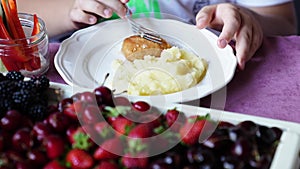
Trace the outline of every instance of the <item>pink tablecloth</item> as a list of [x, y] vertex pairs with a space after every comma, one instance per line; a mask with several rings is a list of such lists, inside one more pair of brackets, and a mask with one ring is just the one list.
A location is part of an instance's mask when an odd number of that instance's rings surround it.
[[[252, 60], [248, 62], [244, 71], [237, 72], [232, 80], [227, 87], [227, 98], [225, 108], [225, 110], [235, 112], [259, 116], [283, 120], [300, 123], [300, 36], [288, 36], [286, 37], [272, 37], [266, 38], [261, 49], [257, 53]], [[47, 74], [52, 81], [64, 83], [51, 62], [51, 66]], [[50, 56], [53, 58], [59, 47], [59, 43], [50, 43]], [[209, 100], [209, 96], [203, 99], [205, 100]]]

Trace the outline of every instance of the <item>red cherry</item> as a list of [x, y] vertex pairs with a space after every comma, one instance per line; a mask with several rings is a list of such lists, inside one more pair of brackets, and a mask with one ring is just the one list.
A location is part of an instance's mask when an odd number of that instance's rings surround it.
[[94, 124], [98, 122], [103, 121], [103, 116], [101, 119], [101, 115], [102, 116], [98, 106], [92, 104], [88, 104], [90, 105], [87, 105], [83, 112], [81, 116], [83, 124]]
[[33, 123], [33, 122], [30, 118], [26, 116], [22, 116], [22, 120], [21, 124], [22, 122], [21, 126], [24, 128], [32, 128], [34, 124]]
[[4, 138], [1, 132], [0, 133], [0, 151], [1, 153], [4, 149], [4, 145], [5, 143], [4, 142]]
[[62, 112], [64, 108], [68, 107], [73, 103], [73, 99], [71, 98], [66, 98], [62, 100], [58, 103], [58, 107], [57, 105], [59, 111]]
[[31, 164], [34, 164], [40, 166], [45, 165], [47, 163], [48, 159], [46, 155], [43, 151], [35, 149], [36, 150], [32, 150], [27, 153], [27, 157], [30, 161]]
[[42, 141], [44, 138], [53, 133], [53, 131], [51, 127], [49, 125], [42, 122], [38, 122], [33, 126], [32, 133], [33, 137], [35, 137], [38, 141]]
[[80, 100], [86, 102], [90, 104], [96, 104], [97, 102], [96, 101], [96, 97], [94, 93], [92, 92], [82, 92], [84, 93], [80, 93], [79, 98]]
[[28, 161], [19, 161], [21, 162], [17, 162], [16, 165], [16, 169], [29, 169], [36, 168], [36, 166], [35, 166]]
[[104, 86], [101, 86], [95, 89], [94, 90], [94, 94], [96, 95], [96, 99], [98, 104], [104, 104], [110, 106], [114, 106], [113, 103], [113, 96], [112, 92], [109, 88]]
[[27, 128], [22, 128], [20, 129], [14, 134], [12, 138], [13, 148], [18, 151], [24, 151], [28, 150], [32, 147], [34, 142], [33, 141], [31, 135], [31, 131]]
[[57, 135], [52, 135], [54, 134], [50, 135], [46, 138], [44, 143], [46, 146], [46, 150], [48, 158], [53, 159], [60, 157], [62, 155], [63, 155], [65, 148], [65, 143], [62, 137], [61, 137]]
[[134, 102], [132, 105], [132, 107], [136, 110], [140, 112], [145, 112], [149, 110], [150, 108], [150, 106], [147, 102], [143, 101], [136, 101], [138, 102]]
[[70, 118], [63, 113], [59, 112], [58, 112], [51, 114], [48, 118], [48, 122], [52, 127], [55, 131], [60, 132], [64, 132], [66, 131], [68, 126], [69, 126], [71, 122]]
[[98, 165], [93, 169], [119, 169], [119, 166], [115, 163], [111, 161], [108, 161], [102, 160], [99, 165]]
[[4, 130], [11, 130], [9, 131], [16, 130], [20, 125], [22, 120], [22, 116], [18, 111], [14, 110], [11, 110], [7, 112], [5, 116], [1, 118], [0, 123], [0, 127]]
[[25, 158], [24, 157], [22, 153], [11, 149], [9, 151], [8, 149], [5, 153], [5, 156], [11, 161], [16, 162], [20, 162], [24, 161]]
[[77, 120], [77, 113], [79, 113], [75, 110], [74, 105], [71, 105], [71, 106], [64, 108], [62, 112], [69, 117], [71, 118], [69, 119], [76, 120]]

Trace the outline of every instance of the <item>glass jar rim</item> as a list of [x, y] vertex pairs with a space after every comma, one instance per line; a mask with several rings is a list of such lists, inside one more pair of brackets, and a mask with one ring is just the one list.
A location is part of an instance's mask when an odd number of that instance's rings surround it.
[[[34, 35], [26, 36], [25, 38], [15, 39], [4, 39], [0, 38], [0, 46], [17, 46], [20, 44], [5, 44], [8, 42], [22, 41], [26, 40], [27, 41], [31, 39], [38, 39], [32, 43], [38, 43], [39, 39], [40, 39], [43, 39], [44, 36], [46, 36], [46, 30], [45, 23], [41, 18], [37, 16], [38, 17], [38, 21], [41, 26], [40, 28], [40, 32], [38, 34]], [[31, 23], [30, 26], [33, 27], [33, 19], [34, 15], [33, 14], [25, 13], [19, 12], [21, 13], [18, 13], [19, 18], [21, 23], [24, 22], [29, 22]], [[2, 43], [3, 42], [5, 43]]]

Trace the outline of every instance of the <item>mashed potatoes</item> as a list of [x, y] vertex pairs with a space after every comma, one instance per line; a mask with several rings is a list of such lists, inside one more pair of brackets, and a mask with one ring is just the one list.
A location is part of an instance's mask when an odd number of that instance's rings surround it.
[[137, 59], [132, 62], [119, 60], [114, 61], [113, 65], [115, 72], [112, 83], [112, 88], [120, 92], [127, 91], [129, 95], [152, 95], [167, 94], [177, 92], [192, 87], [199, 83], [204, 76], [206, 72], [207, 68], [207, 62], [203, 59], [191, 53], [177, 47], [172, 47], [172, 48], [163, 50], [160, 57], [149, 56], [145, 56], [144, 59]]

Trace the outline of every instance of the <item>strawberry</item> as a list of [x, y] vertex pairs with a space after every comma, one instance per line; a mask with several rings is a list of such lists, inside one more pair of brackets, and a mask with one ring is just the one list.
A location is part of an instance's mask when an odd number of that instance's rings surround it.
[[204, 117], [198, 116], [192, 116], [188, 118], [187, 119], [185, 123], [180, 130], [179, 133], [183, 143], [189, 145], [193, 145], [197, 143], [199, 139], [199, 137], [205, 124], [208, 121], [202, 118]]
[[93, 159], [86, 151], [79, 149], [73, 149], [69, 151], [66, 156], [66, 161], [69, 166], [73, 169], [88, 169], [92, 167], [94, 163]]
[[138, 121], [141, 123], [146, 123], [152, 128], [156, 128], [161, 126], [162, 124], [163, 119], [163, 115], [151, 113], [152, 114], [146, 114], [139, 117]]
[[142, 123], [137, 125], [133, 128], [132, 128], [128, 135], [129, 137], [134, 138], [145, 138], [150, 137], [154, 135], [153, 128], [152, 126], [145, 123]]
[[121, 160], [121, 164], [126, 168], [131, 169], [136, 168], [143, 169], [147, 168], [149, 161], [148, 156], [147, 158], [147, 153], [139, 153], [134, 156], [134, 155], [128, 153], [124, 155]]
[[118, 132], [115, 134], [120, 135], [124, 135], [128, 133], [128, 129], [132, 128], [134, 124], [134, 122], [122, 116], [118, 116], [118, 118], [117, 116], [115, 120], [114, 118], [114, 120], [111, 125], [112, 125], [112, 127]]
[[54, 161], [51, 161], [44, 166], [43, 169], [67, 169], [67, 168], [60, 164], [57, 160], [52, 160]]
[[99, 165], [98, 165], [93, 169], [119, 169], [120, 167], [116, 164], [110, 161], [101, 161]]
[[46, 150], [48, 158], [53, 159], [60, 157], [64, 153], [65, 149], [65, 143], [62, 137], [58, 135], [50, 134], [52, 135], [47, 136], [45, 140], [44, 139], [44, 143], [46, 146]]
[[129, 152], [133, 153], [131, 154], [139, 153], [149, 148], [149, 144], [151, 143], [151, 140], [145, 138], [149, 138], [155, 135], [152, 127], [149, 124], [143, 123], [137, 125], [129, 132], [128, 136], [127, 141], [129, 149]]
[[179, 128], [183, 125], [186, 120], [186, 118], [184, 114], [175, 109], [171, 109], [167, 111], [165, 115], [167, 126], [171, 128], [170, 129], [177, 132], [178, 130], [179, 132]]
[[67, 134], [69, 142], [71, 143], [73, 148], [77, 148], [85, 150], [87, 150], [91, 147], [92, 147], [94, 143], [91, 139], [90, 137], [86, 132], [83, 126], [79, 127], [75, 128], [77, 129], [71, 128], [70, 127]]
[[103, 159], [110, 159], [117, 158], [121, 155], [123, 150], [123, 146], [122, 142], [119, 137], [115, 137], [104, 141], [95, 151], [93, 155], [94, 158], [98, 160]]
[[103, 140], [104, 139], [112, 138], [114, 136], [114, 132], [110, 125], [105, 121], [101, 121], [103, 122], [99, 122], [94, 125], [94, 129], [96, 133], [101, 137], [99, 138]]

